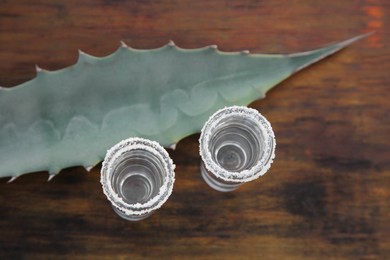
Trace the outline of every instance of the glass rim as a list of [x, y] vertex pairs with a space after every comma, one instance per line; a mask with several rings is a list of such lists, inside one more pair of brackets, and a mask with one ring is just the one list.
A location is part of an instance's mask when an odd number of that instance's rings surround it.
[[[275, 149], [276, 145], [275, 136], [270, 123], [260, 112], [254, 109], [243, 106], [229, 106], [218, 110], [212, 115], [211, 115], [202, 128], [199, 140], [199, 149], [201, 157], [207, 170], [212, 173], [216, 177], [228, 182], [238, 183], [242, 183], [254, 180], [265, 174], [269, 169], [275, 157]], [[238, 116], [250, 120], [258, 125], [264, 137], [264, 143], [266, 144], [264, 152], [260, 160], [253, 166], [251, 168], [240, 171], [229, 171], [223, 168], [213, 160], [209, 147], [210, 140], [213, 132], [218, 126], [221, 121], [232, 116]]]
[[[141, 215], [149, 213], [159, 208], [167, 201], [173, 190], [173, 186], [175, 179], [175, 171], [174, 173], [175, 166], [167, 151], [157, 142], [142, 138], [136, 137], [132, 137], [121, 141], [108, 150], [102, 164], [100, 181], [102, 185], [103, 191], [110, 203], [126, 215]], [[150, 152], [160, 160], [163, 166], [163, 171], [167, 173], [162, 185], [161, 185], [157, 194], [144, 203], [126, 203], [114, 190], [110, 178], [112, 174], [114, 162], [122, 155], [133, 150], [144, 150]]]

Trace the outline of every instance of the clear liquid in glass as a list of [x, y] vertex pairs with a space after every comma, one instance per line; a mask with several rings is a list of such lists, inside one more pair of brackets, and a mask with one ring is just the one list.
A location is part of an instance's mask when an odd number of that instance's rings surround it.
[[[174, 179], [173, 172], [174, 165], [169, 166], [173, 171], [167, 171], [166, 162], [170, 162], [170, 158], [163, 158], [168, 155], [162, 147], [158, 148], [164, 153], [152, 152], [148, 149], [144, 149], [135, 147], [126, 150], [125, 148], [109, 151], [110, 155], [104, 162], [102, 182], [103, 186], [107, 185], [105, 181], [107, 178], [111, 193], [108, 197], [112, 204], [114, 210], [122, 217], [128, 220], [137, 221], [145, 218], [152, 214], [157, 204], [163, 204], [171, 192]], [[168, 184], [166, 192], [161, 193], [161, 187]], [[156, 203], [151, 203], [152, 199]]]
[[[222, 109], [212, 116], [203, 128], [200, 141], [201, 145], [201, 149], [207, 149], [207, 151], [203, 151], [201, 170], [202, 176], [208, 185], [219, 191], [231, 191], [238, 188], [242, 183], [247, 181], [244, 177], [240, 180], [240, 173], [242, 172], [259, 169], [259, 162], [263, 159], [263, 164], [268, 164], [272, 158], [272, 154], [265, 154], [269, 149], [269, 140], [274, 140], [273, 136], [267, 136], [269, 134], [257, 118], [260, 114], [256, 111], [243, 107], [233, 107], [237, 110]], [[205, 163], [209, 163], [209, 169], [214, 167], [214, 171], [207, 169]], [[225, 178], [221, 178], [219, 172], [223, 172]], [[274, 147], [274, 142], [270, 144]], [[268, 158], [263, 158], [264, 156], [268, 156]], [[249, 116], [254, 113], [256, 115]], [[254, 171], [253, 175], [257, 174]]]

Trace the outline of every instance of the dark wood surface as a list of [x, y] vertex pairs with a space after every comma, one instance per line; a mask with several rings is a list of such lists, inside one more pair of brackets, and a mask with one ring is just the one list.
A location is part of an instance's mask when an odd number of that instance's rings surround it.
[[277, 139], [277, 158], [269, 173], [231, 193], [220, 193], [208, 188], [199, 175], [198, 134], [182, 140], [175, 151], [169, 151], [177, 166], [174, 192], [166, 204], [148, 219], [137, 223], [128, 222], [115, 215], [103, 193], [99, 182], [100, 164], [89, 173], [80, 167], [65, 169], [48, 184], [45, 172], [22, 176], [9, 185], [6, 178], [0, 179], [0, 259], [51, 259], [55, 258], [82, 259], [132, 259], [143, 258], [176, 259], [383, 259], [390, 257], [390, 131], [389, 0], [337, 1], [211, 1], [176, 0], [142, 1], [117, 1], [0, 0], [0, 85], [11, 87], [35, 77], [35, 64], [52, 71], [76, 63], [78, 49], [101, 57], [115, 51], [121, 40], [137, 48], [156, 48], [172, 39], [181, 47], [191, 48], [214, 44], [226, 51], [248, 49], [253, 52], [286, 53], [308, 50], [374, 30], [376, 34], [305, 70], [287, 80], [268, 93], [267, 98], [249, 105], [259, 110], [272, 122]]

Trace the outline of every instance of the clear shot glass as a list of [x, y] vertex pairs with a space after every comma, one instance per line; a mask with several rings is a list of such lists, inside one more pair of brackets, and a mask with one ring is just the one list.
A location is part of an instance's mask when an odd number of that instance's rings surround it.
[[172, 193], [175, 176], [174, 170], [175, 166], [169, 156], [166, 150], [156, 142], [140, 138], [130, 138], [120, 142], [108, 150], [102, 166], [101, 175], [101, 182], [104, 193], [110, 201], [115, 212], [124, 219], [132, 221], [138, 221], [146, 218], [163, 205]]
[[200, 146], [200, 154], [202, 159], [201, 166], [201, 174], [206, 183], [212, 188], [219, 191], [226, 192], [234, 190], [244, 183], [251, 181], [263, 175], [267, 172], [271, 165], [275, 156], [275, 147], [276, 145], [274, 133], [270, 124], [257, 110], [241, 106], [233, 106], [224, 108], [218, 111], [210, 117], [203, 127], [199, 140]]

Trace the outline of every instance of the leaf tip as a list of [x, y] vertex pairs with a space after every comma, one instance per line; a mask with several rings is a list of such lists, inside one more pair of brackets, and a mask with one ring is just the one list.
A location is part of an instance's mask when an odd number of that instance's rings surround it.
[[313, 55], [312, 59], [303, 63], [299, 66], [297, 66], [293, 71], [292, 69], [292, 74], [293, 74], [309, 66], [310, 65], [319, 61], [326, 57], [327, 57], [341, 50], [351, 44], [357, 41], [367, 37], [373, 34], [375, 32], [370, 32], [368, 33], [356, 36], [346, 40], [336, 43], [330, 45], [323, 48], [311, 51], [285, 55], [285, 57], [293, 58], [297, 57], [298, 58], [305, 56], [309, 56]]
[[374, 31], [372, 31], [370, 32], [353, 37], [347, 40], [343, 41], [337, 44], [340, 46], [340, 49], [345, 47], [355, 42], [370, 36], [376, 32]]

